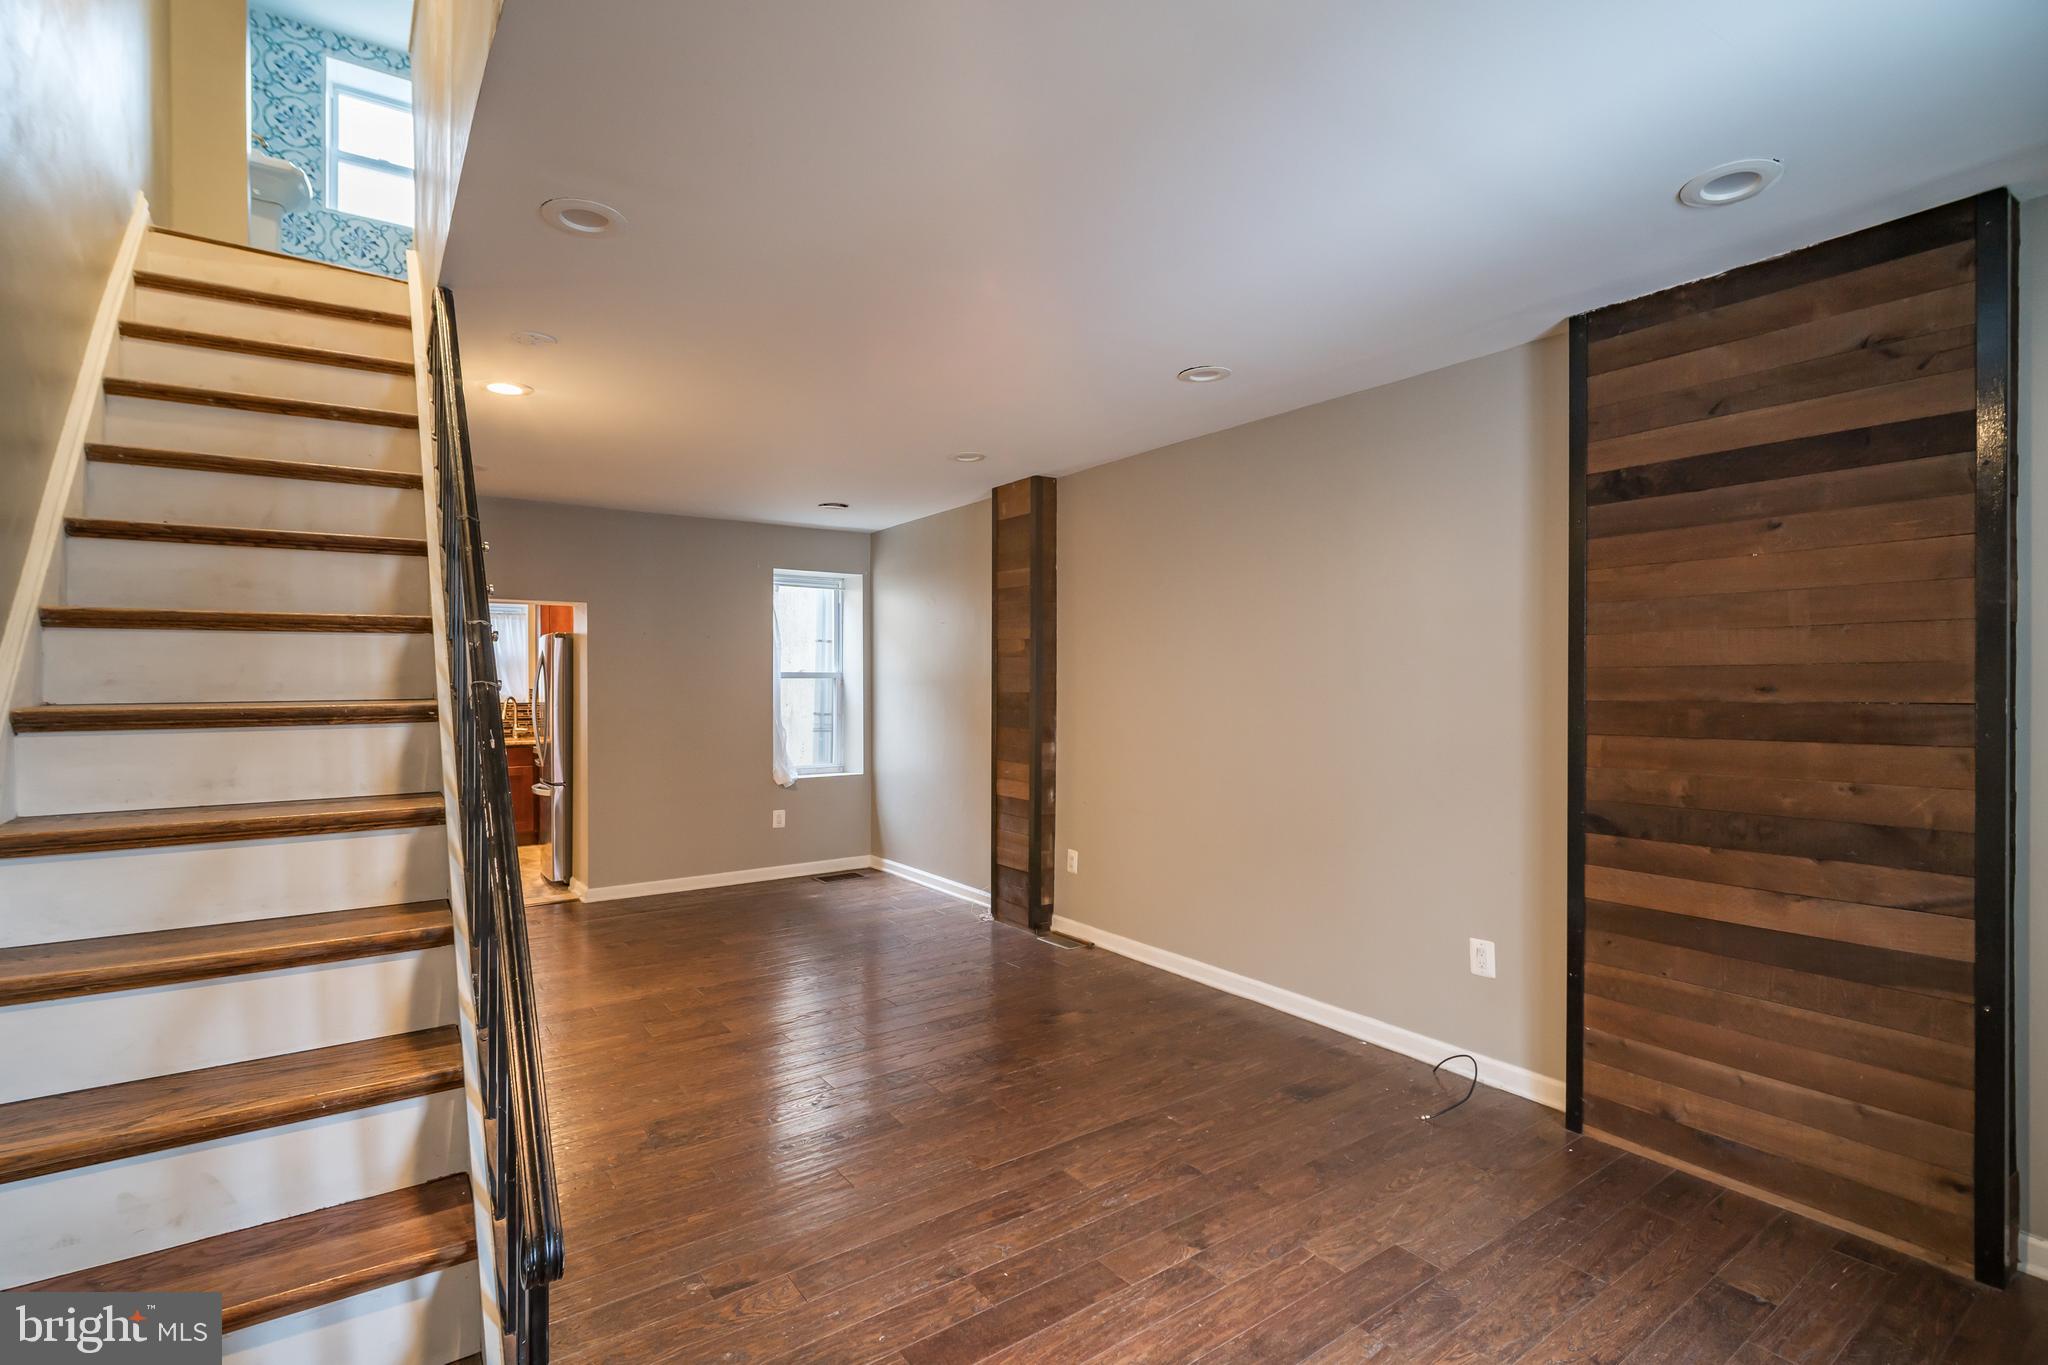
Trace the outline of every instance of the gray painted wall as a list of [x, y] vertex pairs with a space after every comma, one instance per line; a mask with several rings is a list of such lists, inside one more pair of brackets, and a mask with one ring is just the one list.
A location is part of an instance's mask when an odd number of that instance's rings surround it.
[[0, 243], [0, 605], [18, 594], [29, 543], [94, 315], [138, 190], [149, 190], [158, 162], [156, 109], [163, 95], [166, 46], [162, 0], [18, 0], [7, 7], [0, 61]]
[[991, 504], [985, 500], [875, 533], [872, 554], [874, 744], [876, 852], [881, 856], [985, 891], [989, 888], [991, 808]]
[[[1086, 923], [1555, 1077], [1563, 1075], [1565, 754], [1567, 738], [1567, 374], [1564, 342], [1556, 338], [1155, 451], [1060, 480], [1058, 913]], [[1469, 974], [1468, 936], [1496, 942], [1498, 979]], [[1065, 849], [1080, 852], [1080, 874], [1065, 873]]]
[[[486, 563], [496, 596], [586, 604], [587, 812], [577, 875], [594, 889], [869, 854], [873, 847], [871, 778], [867, 774], [801, 780], [794, 790], [775, 787], [770, 776], [771, 582], [776, 568], [867, 574], [870, 536], [861, 533], [781, 527], [488, 498], [480, 510], [490, 545]], [[786, 809], [788, 828], [771, 829], [770, 812]]]

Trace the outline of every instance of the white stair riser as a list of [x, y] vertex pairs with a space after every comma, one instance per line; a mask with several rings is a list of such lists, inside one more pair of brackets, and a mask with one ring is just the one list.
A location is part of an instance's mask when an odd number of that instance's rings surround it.
[[406, 285], [400, 281], [269, 253], [244, 250], [152, 231], [145, 239], [137, 269], [312, 300], [403, 314], [409, 309]]
[[122, 314], [123, 318], [169, 327], [404, 360], [412, 359], [410, 328], [327, 317], [291, 309], [226, 301], [172, 291], [136, 286]]
[[413, 378], [382, 372], [132, 338], [120, 339], [108, 373], [125, 378], [408, 412], [414, 410], [416, 395]]
[[437, 789], [439, 782], [438, 732], [432, 723], [329, 725], [264, 728], [28, 733], [15, 738], [18, 813], [26, 816], [156, 808], [384, 795]]
[[0, 1185], [0, 1282], [13, 1285], [60, 1275], [399, 1189], [466, 1169], [463, 1093], [457, 1090]]
[[96, 854], [0, 859], [0, 947], [171, 929], [447, 898], [448, 832], [441, 824], [415, 828], [127, 850]]
[[473, 1261], [235, 1332], [225, 1337], [225, 1365], [342, 1365], [349, 1362], [376, 1362], [380, 1365], [447, 1365], [481, 1350], [480, 1285], [477, 1264]]
[[206, 405], [112, 396], [105, 401], [103, 443], [416, 472], [420, 467], [419, 433], [413, 429], [213, 407]]
[[421, 614], [430, 600], [426, 557], [422, 556], [112, 539], [70, 535], [65, 542], [65, 601], [72, 605], [264, 611]]
[[0, 1103], [137, 1080], [452, 1024], [457, 1012], [454, 949], [444, 947], [242, 976], [16, 1005], [0, 1011], [0, 1054], [14, 1059], [0, 1076]]
[[62, 629], [42, 632], [44, 702], [80, 703], [410, 699], [433, 695], [433, 636], [425, 633], [387, 633]]
[[423, 536], [425, 520], [422, 492], [417, 490], [96, 462], [87, 465], [86, 515], [105, 519], [159, 521], [380, 535]]

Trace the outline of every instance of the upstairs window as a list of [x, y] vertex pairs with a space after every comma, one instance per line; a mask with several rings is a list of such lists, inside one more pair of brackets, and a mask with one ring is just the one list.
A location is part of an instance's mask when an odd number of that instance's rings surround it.
[[326, 206], [336, 211], [411, 227], [414, 221], [414, 146], [411, 84], [408, 79], [330, 55], [326, 60], [327, 90], [327, 165]]

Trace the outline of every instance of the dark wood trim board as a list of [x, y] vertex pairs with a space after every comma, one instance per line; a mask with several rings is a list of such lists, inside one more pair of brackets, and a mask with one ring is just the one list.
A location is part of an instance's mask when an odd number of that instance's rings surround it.
[[2015, 646], [2016, 203], [2002, 189], [1574, 319], [1570, 328], [1570, 560], [1567, 1123], [1865, 1233], [1873, 1239], [2002, 1286], [2018, 1258], [2012, 962]]
[[1054, 801], [1056, 761], [1056, 481], [1036, 475], [995, 489], [992, 496], [992, 748], [991, 902], [995, 919], [1039, 932], [1050, 930], [1054, 903]]

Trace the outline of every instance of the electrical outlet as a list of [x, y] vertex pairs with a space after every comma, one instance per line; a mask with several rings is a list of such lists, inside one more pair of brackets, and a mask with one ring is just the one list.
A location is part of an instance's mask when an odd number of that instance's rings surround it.
[[1079, 855], [1077, 850], [1068, 849], [1066, 860], [1066, 871], [1070, 874], [1078, 874], [1079, 868]]
[[786, 811], [782, 809], [774, 809], [771, 816], [771, 827], [777, 829], [786, 828]]
[[1470, 970], [1474, 975], [1486, 978], [1496, 977], [1495, 946], [1492, 941], [1473, 938], [1469, 940], [1470, 950]]

